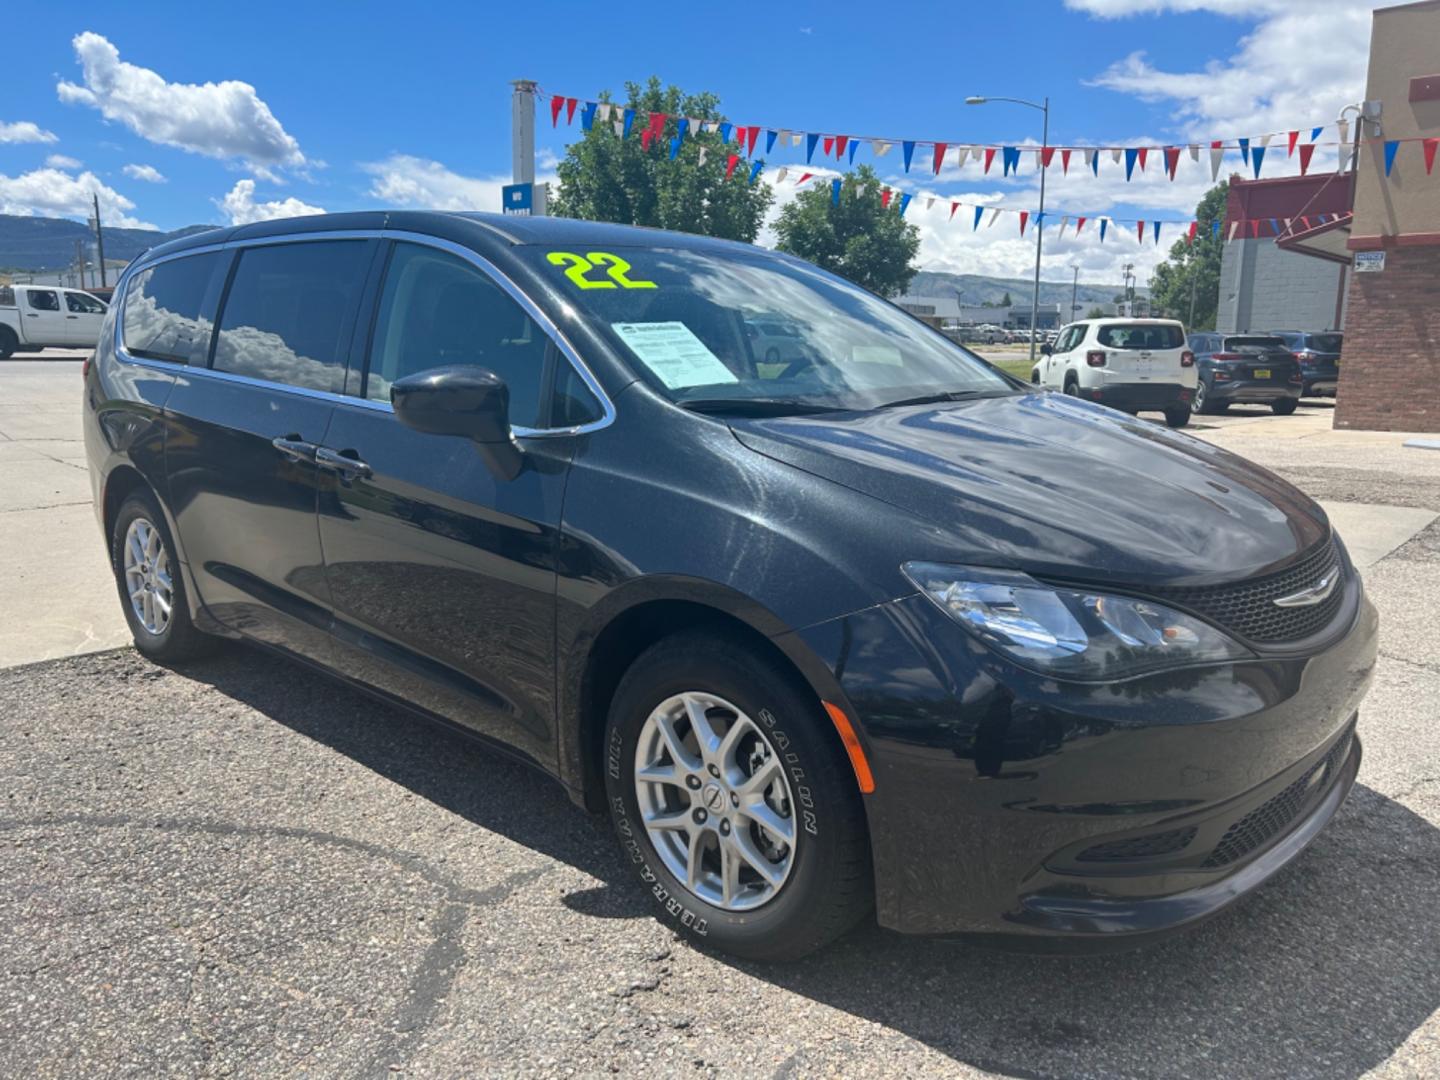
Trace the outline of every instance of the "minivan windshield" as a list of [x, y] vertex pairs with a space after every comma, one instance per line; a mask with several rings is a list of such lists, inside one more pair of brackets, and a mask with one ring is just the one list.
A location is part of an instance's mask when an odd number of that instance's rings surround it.
[[888, 405], [1018, 392], [1014, 384], [966, 350], [871, 293], [810, 266], [756, 252], [619, 247], [606, 251], [522, 247], [516, 251], [562, 293], [578, 315], [617, 346], [639, 375], [674, 402], [707, 411], [774, 414], [871, 409]]

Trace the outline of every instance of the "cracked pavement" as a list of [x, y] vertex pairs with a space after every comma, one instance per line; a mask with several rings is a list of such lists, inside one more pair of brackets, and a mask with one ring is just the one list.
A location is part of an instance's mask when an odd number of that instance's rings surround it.
[[[680, 941], [649, 918], [648, 900], [621, 862], [607, 822], [574, 809], [556, 784], [455, 734], [372, 701], [309, 671], [242, 646], [174, 671], [156, 667], [125, 648], [0, 670], [0, 1076], [469, 1076], [486, 1074], [841, 1075], [1416, 1077], [1440, 1074], [1440, 649], [1431, 630], [1440, 595], [1440, 522], [1433, 521], [1364, 571], [1383, 618], [1380, 670], [1360, 723], [1367, 754], [1352, 799], [1304, 857], [1258, 893], [1199, 930], [1139, 952], [1096, 957], [1038, 957], [901, 938], [867, 925], [806, 962], [774, 968], [717, 958]], [[1377, 447], [1334, 452], [1271, 436], [1243, 419], [1202, 432], [1276, 468], [1314, 494], [1351, 502], [1440, 510], [1440, 455]], [[85, 506], [84, 542], [99, 547]]]

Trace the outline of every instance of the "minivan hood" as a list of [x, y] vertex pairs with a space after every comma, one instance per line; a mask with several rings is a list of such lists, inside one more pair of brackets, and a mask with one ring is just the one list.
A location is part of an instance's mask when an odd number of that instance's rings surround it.
[[[916, 550], [901, 557], [1020, 568], [1043, 576], [1132, 586], [1212, 584], [1283, 567], [1329, 535], [1329, 523], [1319, 506], [1287, 482], [1238, 456], [1149, 422], [1062, 395], [1037, 392], [943, 404], [795, 417], [731, 420], [731, 428], [743, 446], [882, 501], [933, 526], [917, 532]], [[918, 537], [938, 533], [953, 550], [928, 550], [935, 542]]]

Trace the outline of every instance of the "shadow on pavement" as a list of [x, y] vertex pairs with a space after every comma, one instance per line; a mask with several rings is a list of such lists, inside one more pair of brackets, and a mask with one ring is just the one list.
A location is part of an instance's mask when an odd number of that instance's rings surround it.
[[[1105, 1075], [1134, 1076], [1356, 1077], [1386, 1060], [1440, 1007], [1440, 831], [1395, 801], [1358, 784], [1341, 814], [1301, 859], [1269, 885], [1200, 929], [1137, 952], [1089, 957], [1041, 957], [905, 938], [868, 925], [799, 965], [769, 967], [718, 959], [772, 984], [905, 1034], [958, 1061], [1015, 1076]], [[277, 658], [239, 648], [216, 660], [186, 666], [184, 672], [464, 818], [596, 877], [604, 886], [563, 898], [572, 909], [600, 918], [648, 917], [648, 900], [620, 860], [607, 822], [574, 808], [557, 784], [453, 732], [387, 707]]]

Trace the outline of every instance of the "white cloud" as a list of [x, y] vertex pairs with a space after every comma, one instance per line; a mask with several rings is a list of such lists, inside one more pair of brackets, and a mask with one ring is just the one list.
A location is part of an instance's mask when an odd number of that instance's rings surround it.
[[162, 184], [168, 182], [166, 177], [153, 166], [146, 164], [132, 164], [124, 165], [122, 170], [127, 176], [144, 182]]
[[46, 166], [52, 168], [73, 170], [81, 167], [82, 162], [72, 157], [60, 154], [50, 154], [45, 161]]
[[107, 119], [118, 121], [149, 141], [220, 159], [238, 159], [257, 169], [299, 168], [307, 164], [297, 141], [287, 133], [251, 84], [234, 80], [200, 84], [170, 83], [155, 71], [122, 61], [117, 49], [104, 36], [86, 31], [72, 40], [83, 74], [83, 86], [63, 80], [56, 85], [60, 101], [97, 108]]
[[[368, 195], [392, 206], [457, 211], [477, 211], [499, 212], [501, 208], [501, 188], [512, 181], [506, 176], [475, 178], [456, 173], [437, 161], [401, 154], [393, 154], [381, 162], [363, 164], [361, 168], [374, 177]], [[543, 172], [536, 176], [537, 182], [554, 184], [556, 178], [553, 173]]]
[[0, 143], [55, 143], [59, 138], [51, 132], [40, 128], [35, 123], [27, 121], [9, 122], [0, 121]]
[[132, 228], [156, 228], [127, 214], [136, 207], [133, 202], [107, 186], [90, 171], [75, 175], [49, 167], [12, 177], [0, 173], [0, 213], [27, 216], [85, 218], [93, 212], [92, 195], [98, 196], [103, 222], [108, 225]]
[[233, 188], [221, 199], [215, 200], [216, 204], [228, 217], [232, 226], [281, 218], [315, 215], [326, 213], [323, 208], [307, 204], [293, 197], [272, 201], [256, 202], [254, 198], [256, 182], [248, 178], [237, 181]]

